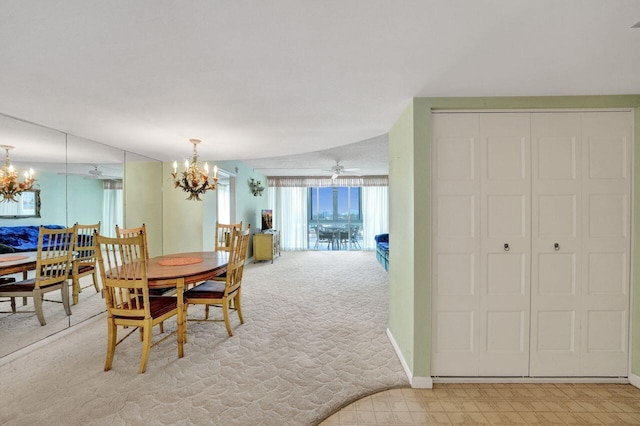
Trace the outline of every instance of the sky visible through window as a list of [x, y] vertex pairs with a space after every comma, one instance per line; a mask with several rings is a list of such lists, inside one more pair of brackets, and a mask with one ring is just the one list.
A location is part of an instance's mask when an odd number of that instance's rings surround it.
[[[354, 187], [335, 187], [337, 195], [337, 206], [334, 206], [334, 187], [327, 187], [325, 188], [311, 188], [312, 219], [317, 220], [348, 220], [349, 212], [351, 213], [351, 220], [358, 220], [360, 216], [360, 188]], [[333, 217], [336, 210], [338, 217]]]

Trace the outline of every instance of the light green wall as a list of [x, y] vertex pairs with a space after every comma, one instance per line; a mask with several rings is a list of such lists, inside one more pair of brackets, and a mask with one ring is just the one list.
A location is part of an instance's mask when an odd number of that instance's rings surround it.
[[[182, 190], [174, 187], [171, 175], [173, 168], [172, 163], [164, 162], [162, 176], [163, 188], [163, 209], [163, 254], [165, 255], [182, 252], [203, 251], [203, 240], [202, 227], [204, 212], [204, 202], [200, 201], [186, 200], [187, 194]], [[214, 193], [204, 193], [203, 198], [210, 197], [216, 197]]]
[[69, 227], [75, 223], [86, 224], [94, 224], [102, 220], [103, 214], [103, 204], [104, 192], [102, 180], [96, 179], [85, 179], [81, 176], [69, 175], [67, 178], [67, 215]]
[[124, 171], [124, 222], [122, 226], [126, 228], [134, 228], [145, 224], [147, 231], [147, 241], [149, 248], [149, 256], [153, 257], [163, 254], [163, 190], [162, 186], [163, 178], [163, 168], [162, 163], [155, 161], [126, 161]]
[[[430, 162], [431, 126], [430, 111], [441, 109], [536, 109], [633, 108], [635, 112], [635, 128], [640, 130], [640, 95], [614, 95], [604, 96], [474, 98], [416, 98], [395, 124], [389, 135], [390, 181], [390, 238], [392, 242], [390, 272], [398, 269], [415, 271], [414, 277], [394, 272], [390, 273], [390, 286], [392, 294], [390, 302], [389, 327], [414, 376], [430, 376], [430, 329], [431, 325], [430, 294]], [[632, 350], [631, 373], [640, 376], [640, 266], [639, 251], [634, 248], [632, 285], [633, 296], [631, 314], [631, 340]], [[640, 152], [638, 138], [634, 138], [634, 214], [633, 233], [634, 247], [640, 243]], [[408, 307], [406, 297], [410, 288], [415, 294], [413, 313], [406, 312]], [[413, 154], [414, 169], [409, 177], [403, 168], [412, 165], [403, 157]], [[412, 252], [407, 255], [405, 246], [411, 240], [415, 245]], [[402, 255], [395, 255], [395, 250], [402, 248]], [[404, 191], [406, 195], [396, 195], [395, 191]], [[396, 205], [399, 201], [405, 205]]]
[[414, 334], [414, 308], [416, 300], [415, 293], [415, 282], [413, 266], [416, 262], [414, 244], [414, 151], [414, 102], [406, 109], [389, 133], [389, 235], [390, 239], [389, 286], [390, 307], [389, 316], [389, 329], [410, 369], [414, 372], [414, 344], [416, 340]]

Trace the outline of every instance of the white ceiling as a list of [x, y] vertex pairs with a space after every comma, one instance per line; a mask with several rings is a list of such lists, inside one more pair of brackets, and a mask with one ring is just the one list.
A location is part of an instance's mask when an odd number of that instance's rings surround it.
[[[203, 139], [199, 149], [202, 158], [214, 160], [245, 160], [258, 170], [287, 168], [287, 159], [262, 164], [251, 159], [324, 151], [318, 156], [294, 157], [306, 164], [313, 158], [327, 159], [326, 169], [339, 159], [345, 167], [367, 168], [366, 153], [384, 146], [387, 132], [414, 96], [506, 96], [624, 94], [640, 94], [640, 29], [630, 28], [640, 20], [639, 0], [258, 0], [193, 0], [186, 2], [163, 0], [65, 0], [61, 1], [3, 0], [0, 4], [0, 112], [161, 160], [183, 159], [190, 153], [189, 137]], [[323, 150], [355, 143], [361, 149], [334, 153]]]

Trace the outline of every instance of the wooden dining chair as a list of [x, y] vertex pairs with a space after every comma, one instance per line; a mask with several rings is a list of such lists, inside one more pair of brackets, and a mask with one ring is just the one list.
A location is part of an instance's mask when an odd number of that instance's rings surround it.
[[235, 310], [238, 314], [241, 325], [244, 323], [241, 307], [241, 286], [244, 267], [247, 252], [250, 233], [250, 226], [244, 231], [238, 230], [234, 228], [231, 231], [231, 236], [229, 242], [229, 257], [226, 274], [224, 281], [212, 280], [208, 280], [188, 290], [184, 294], [185, 310], [185, 318], [188, 312], [188, 306], [191, 304], [206, 304], [205, 319], [193, 319], [193, 321], [209, 321], [208, 314], [209, 306], [218, 306], [222, 308], [225, 325], [229, 336], [233, 336], [229, 315], [229, 310]]
[[147, 261], [149, 258], [149, 254], [147, 238], [147, 232], [146, 225], [143, 223], [140, 227], [128, 228], [121, 228], [117, 225], [115, 225], [116, 237], [120, 238], [127, 237], [131, 237], [136, 236], [142, 233], [144, 236], [144, 245]]
[[90, 286], [81, 287], [80, 282], [80, 278], [92, 274], [93, 286], [98, 294], [100, 291], [100, 287], [98, 283], [98, 271], [96, 262], [95, 245], [95, 240], [94, 235], [100, 232], [101, 222], [96, 224], [88, 225], [81, 225], [75, 222], [76, 234], [74, 248], [74, 255], [71, 268], [70, 277], [72, 281], [72, 300], [74, 305], [78, 303], [79, 293]]
[[229, 246], [231, 235], [233, 229], [241, 230], [243, 222], [241, 221], [236, 224], [222, 224], [216, 221], [215, 240], [214, 250], [219, 251], [230, 251], [230, 246]]
[[147, 276], [147, 259], [143, 233], [130, 237], [119, 237], [113, 238], [96, 235], [98, 261], [107, 309], [108, 340], [107, 353], [104, 370], [111, 370], [116, 345], [130, 335], [132, 331], [118, 341], [117, 337], [118, 327], [136, 327], [140, 329], [143, 344], [139, 373], [145, 372], [152, 343], [152, 328], [175, 315], [177, 319], [178, 358], [183, 358], [183, 346], [186, 330], [183, 320], [182, 308], [183, 302], [182, 296], [183, 288], [181, 281], [178, 282], [177, 297], [150, 295]]
[[29, 297], [33, 299], [35, 312], [41, 325], [46, 325], [43, 309], [44, 294], [55, 291], [60, 290], [62, 302], [67, 315], [71, 315], [69, 299], [68, 279], [71, 266], [76, 228], [48, 229], [41, 225], [39, 230], [35, 277], [33, 278], [6, 284], [0, 286], [0, 297]]

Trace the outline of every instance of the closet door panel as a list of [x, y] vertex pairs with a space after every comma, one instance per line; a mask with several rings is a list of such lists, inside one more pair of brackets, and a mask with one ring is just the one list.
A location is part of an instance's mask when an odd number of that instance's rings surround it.
[[532, 234], [531, 257], [532, 266], [531, 281], [531, 376], [574, 376], [580, 373], [580, 344], [581, 250], [581, 144], [581, 119], [578, 113], [536, 113], [531, 115], [532, 151]]
[[484, 114], [480, 115], [481, 165], [481, 230], [480, 305], [479, 376], [528, 376], [530, 264], [530, 125], [529, 114], [510, 113], [506, 114]]
[[581, 303], [582, 340], [581, 374], [599, 376], [626, 376], [628, 372], [629, 285], [630, 279], [629, 263], [630, 255], [630, 215], [632, 114], [621, 112], [595, 112], [582, 114], [584, 156], [583, 161], [584, 177], [584, 226], [583, 249], [585, 256], [582, 268], [585, 277]]
[[433, 119], [432, 165], [434, 176], [432, 191], [432, 239], [434, 247], [434, 258], [432, 264], [432, 344], [433, 349], [431, 370], [434, 376], [478, 376], [479, 254], [479, 190], [479, 179], [477, 166], [479, 162], [478, 114], [455, 115], [437, 114]]

